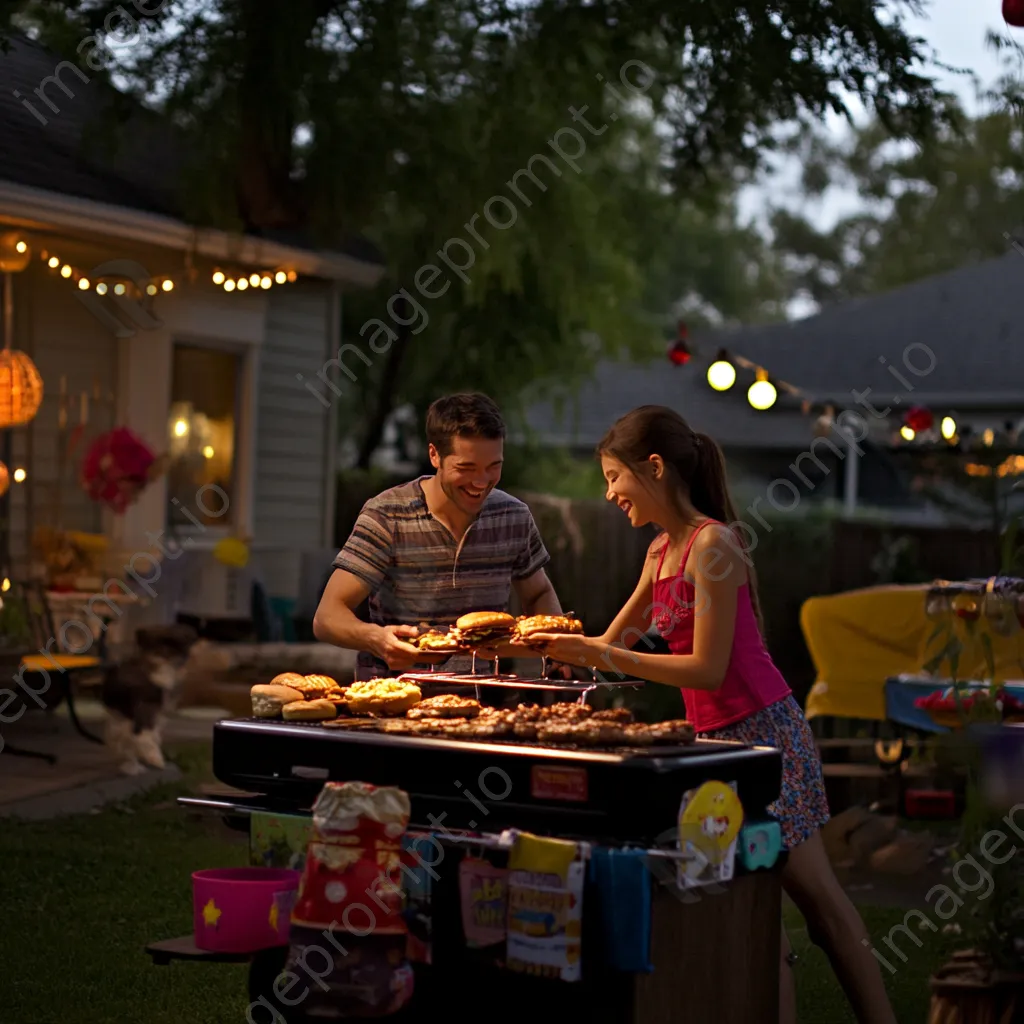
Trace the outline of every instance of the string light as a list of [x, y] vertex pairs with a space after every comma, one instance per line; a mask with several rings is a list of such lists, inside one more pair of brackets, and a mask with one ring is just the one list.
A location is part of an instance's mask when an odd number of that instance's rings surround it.
[[945, 416], [941, 422], [940, 429], [942, 437], [948, 441], [954, 440], [956, 436], [957, 428], [955, 420], [949, 416]]
[[[48, 251], [41, 251], [39, 256], [49, 269], [58, 272], [62, 278], [73, 281], [80, 290], [86, 291], [94, 288], [98, 295], [107, 295], [112, 287], [116, 296], [125, 296], [132, 288], [139, 294], [155, 297], [161, 293], [172, 293], [181, 281], [172, 276], [163, 275], [146, 281], [117, 281], [109, 284], [105, 280], [95, 283], [83, 272]], [[274, 271], [252, 271], [248, 274], [238, 273], [234, 276], [217, 267], [210, 276], [213, 284], [223, 287], [225, 291], [244, 291], [250, 287], [268, 290], [274, 286], [297, 281], [297, 271], [280, 268]], [[28, 243], [20, 240], [10, 246], [20, 255], [30, 253]]]
[[908, 442], [912, 442], [916, 436], [916, 432], [908, 425], [904, 424], [900, 429], [900, 434], [903, 439]]
[[215, 452], [213, 446], [208, 445], [203, 448], [202, 452], [203, 456], [207, 459], [213, 459]]
[[714, 390], [722, 392], [731, 388], [736, 380], [736, 368], [728, 359], [726, 353], [722, 351], [708, 369], [707, 376], [708, 383]]
[[13, 478], [16, 483], [22, 483], [26, 480], [27, 474], [24, 468], [19, 467], [14, 470]]
[[768, 378], [766, 371], [759, 369], [755, 382], [751, 384], [747, 395], [749, 404], [758, 411], [764, 411], [772, 407], [777, 399], [777, 389]]

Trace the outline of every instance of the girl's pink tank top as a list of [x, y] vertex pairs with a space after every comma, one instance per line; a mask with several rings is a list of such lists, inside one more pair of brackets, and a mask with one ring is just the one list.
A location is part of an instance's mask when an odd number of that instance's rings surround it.
[[[688, 717], [698, 732], [714, 731], [742, 720], [790, 695], [791, 690], [771, 659], [763, 641], [752, 606], [749, 584], [744, 582], [737, 594], [736, 621], [731, 656], [723, 683], [717, 691], [682, 689]], [[684, 574], [693, 544], [701, 530], [715, 521], [707, 520], [695, 529], [688, 543], [676, 575], [659, 579], [668, 545], [663, 549], [655, 575], [652, 621], [674, 654], [692, 655], [697, 604], [695, 586]]]

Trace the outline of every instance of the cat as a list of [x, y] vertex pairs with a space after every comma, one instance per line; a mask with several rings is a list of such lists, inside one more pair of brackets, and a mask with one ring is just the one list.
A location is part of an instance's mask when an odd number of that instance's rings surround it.
[[105, 742], [120, 760], [120, 770], [127, 775], [137, 775], [146, 770], [146, 766], [162, 770], [166, 765], [162, 749], [162, 729], [166, 715], [175, 706], [185, 666], [198, 639], [198, 633], [189, 626], [174, 625], [140, 628], [136, 635], [137, 652], [130, 658], [107, 669], [102, 688], [102, 702], [108, 714]]

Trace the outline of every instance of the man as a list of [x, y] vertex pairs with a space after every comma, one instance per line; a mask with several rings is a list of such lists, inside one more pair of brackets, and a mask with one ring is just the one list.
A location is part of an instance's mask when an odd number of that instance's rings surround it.
[[[312, 626], [318, 640], [360, 651], [357, 678], [369, 678], [407, 670], [417, 662], [420, 652], [408, 642], [422, 624], [445, 628], [470, 611], [506, 611], [514, 588], [524, 614], [560, 614], [561, 606], [544, 569], [550, 559], [528, 506], [497, 488], [502, 469], [505, 426], [496, 404], [484, 394], [457, 394], [434, 401], [425, 418], [429, 459], [436, 472], [385, 491], [365, 504], [349, 538], [333, 563], [334, 570], [322, 597]], [[357, 618], [354, 611], [369, 597], [369, 623]]]

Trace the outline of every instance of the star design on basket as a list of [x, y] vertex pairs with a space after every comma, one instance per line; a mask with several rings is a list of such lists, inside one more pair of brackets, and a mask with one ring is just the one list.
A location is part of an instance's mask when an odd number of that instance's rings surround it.
[[212, 897], [204, 907], [202, 912], [205, 923], [207, 927], [217, 927], [219, 919], [223, 913], [216, 905]]

